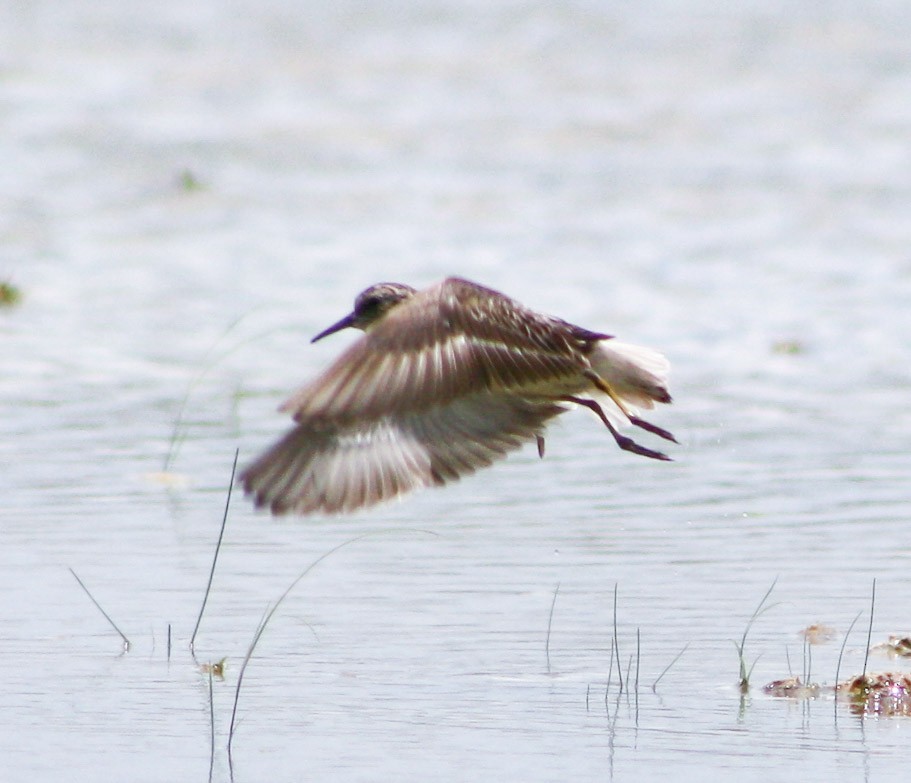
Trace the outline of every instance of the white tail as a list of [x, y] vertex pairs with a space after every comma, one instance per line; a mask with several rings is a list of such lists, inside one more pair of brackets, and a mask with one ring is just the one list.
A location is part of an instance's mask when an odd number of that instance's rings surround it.
[[593, 369], [625, 403], [644, 408], [652, 408], [655, 402], [669, 403], [671, 399], [667, 386], [667, 379], [670, 368], [669, 362], [663, 355], [652, 349], [614, 339], [599, 341], [591, 357]]

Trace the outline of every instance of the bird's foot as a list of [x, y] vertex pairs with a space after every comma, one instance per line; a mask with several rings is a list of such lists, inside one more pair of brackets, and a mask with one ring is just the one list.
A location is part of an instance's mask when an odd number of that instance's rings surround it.
[[[664, 461], [673, 461], [669, 456], [661, 452], [642, 446], [629, 437], [621, 434], [611, 422], [599, 404], [594, 400], [572, 396], [568, 396], [561, 399], [583, 405], [596, 413], [611, 433], [619, 447], [623, 450], [653, 459]], [[670, 441], [677, 442], [671, 433], [646, 421], [631, 415], [629, 419], [631, 423]]]
[[612, 433], [618, 446], [622, 449], [645, 457], [663, 461], [673, 461], [672, 458], [662, 452], [650, 449], [635, 442], [633, 439], [613, 431]]
[[675, 437], [669, 431], [659, 427], [636, 416], [630, 416], [629, 419], [632, 424], [641, 428], [671, 442], [678, 443]]

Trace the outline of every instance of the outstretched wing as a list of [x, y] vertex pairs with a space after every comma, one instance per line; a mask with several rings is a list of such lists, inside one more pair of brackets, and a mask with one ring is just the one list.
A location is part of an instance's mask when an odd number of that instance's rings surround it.
[[246, 491], [254, 495], [257, 506], [269, 506], [273, 513], [349, 512], [387, 500], [420, 487], [449, 482], [489, 465], [537, 436], [549, 419], [566, 410], [559, 404], [527, 400], [511, 395], [484, 392], [461, 397], [449, 404], [418, 411], [388, 415], [373, 420], [345, 423], [306, 418], [241, 474], [240, 479]]
[[499, 293], [459, 278], [449, 278], [401, 303], [339, 357], [323, 374], [297, 392], [281, 407], [302, 424], [314, 419], [340, 424], [392, 416], [444, 406], [464, 396], [485, 392], [518, 391], [538, 384], [576, 377], [588, 364], [584, 354], [593, 340], [606, 337], [533, 312]]

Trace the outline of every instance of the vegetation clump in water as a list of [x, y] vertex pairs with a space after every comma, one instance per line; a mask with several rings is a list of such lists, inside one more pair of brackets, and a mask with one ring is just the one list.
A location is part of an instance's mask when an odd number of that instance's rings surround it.
[[21, 299], [21, 290], [14, 284], [7, 280], [0, 280], [0, 306], [7, 307], [11, 307], [19, 303]]
[[871, 650], [886, 652], [890, 657], [911, 657], [911, 636], [902, 636], [890, 635], [888, 641], [874, 646]]
[[821, 687], [819, 684], [813, 683], [804, 684], [799, 677], [790, 677], [788, 678], [774, 681], [767, 684], [763, 687], [763, 692], [772, 696], [799, 699], [806, 699], [815, 698], [820, 695]]
[[849, 699], [852, 713], [863, 716], [881, 716], [885, 717], [902, 716], [911, 716], [911, 676], [899, 673], [885, 672], [883, 673], [859, 675], [837, 686], [837, 691]]

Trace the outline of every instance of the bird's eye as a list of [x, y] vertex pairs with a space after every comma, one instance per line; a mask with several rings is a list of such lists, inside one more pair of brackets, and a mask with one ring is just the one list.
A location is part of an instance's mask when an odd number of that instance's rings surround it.
[[367, 314], [376, 312], [380, 305], [381, 300], [377, 297], [371, 296], [363, 300], [359, 303], [358, 312]]

